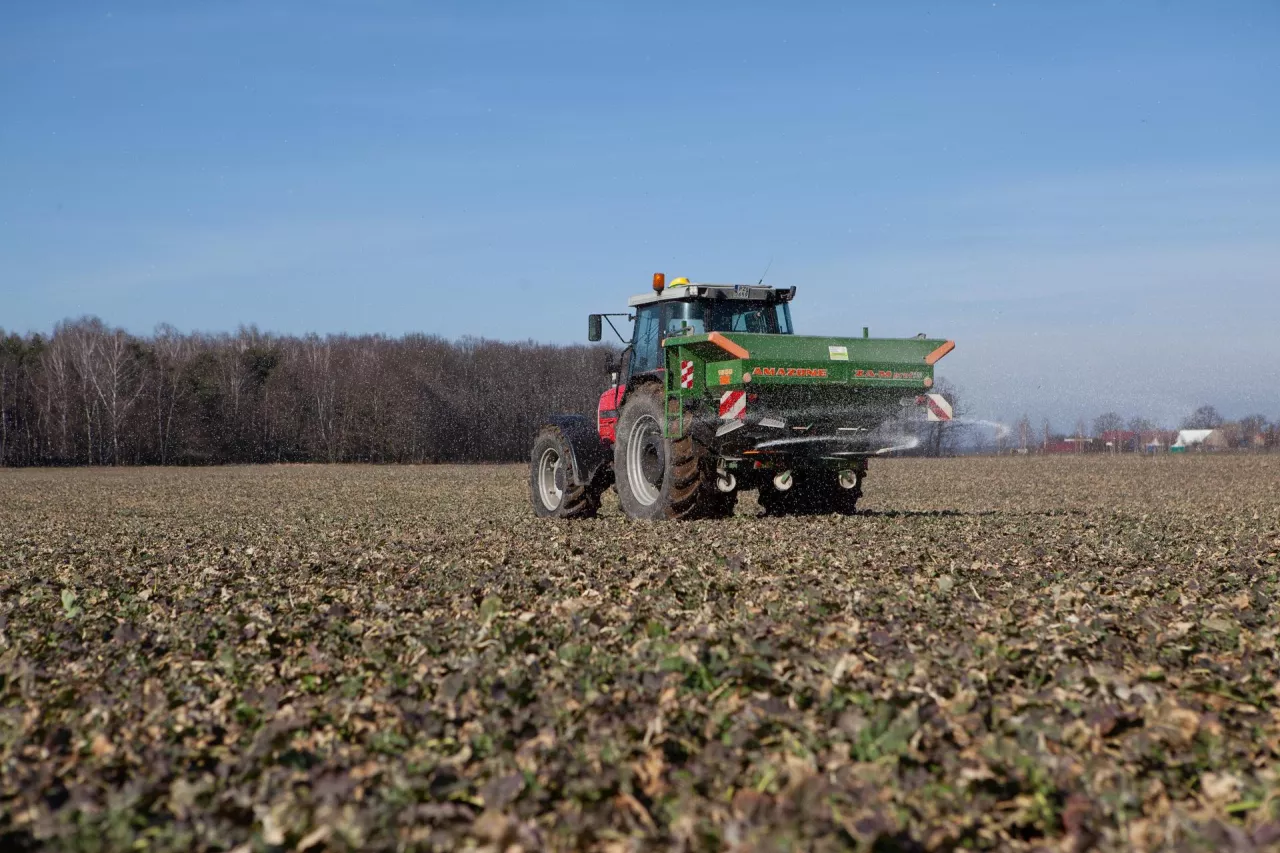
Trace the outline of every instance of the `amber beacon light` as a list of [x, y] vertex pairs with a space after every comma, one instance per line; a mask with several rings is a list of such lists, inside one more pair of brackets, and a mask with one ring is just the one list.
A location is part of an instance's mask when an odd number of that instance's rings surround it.
[[653, 274], [653, 289], [658, 292], [661, 292], [665, 286], [665, 274], [660, 272]]

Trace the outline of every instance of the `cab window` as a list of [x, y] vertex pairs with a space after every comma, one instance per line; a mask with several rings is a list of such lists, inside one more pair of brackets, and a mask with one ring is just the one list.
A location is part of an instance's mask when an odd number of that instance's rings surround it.
[[789, 304], [784, 302], [780, 302], [775, 305], [775, 311], [778, 333], [790, 335], [794, 333], [792, 327], [789, 311]]
[[714, 302], [706, 305], [703, 313], [708, 331], [760, 333], [777, 334], [791, 334], [791, 328], [788, 307], [785, 303], [772, 303], [760, 301], [732, 301]]
[[633, 347], [631, 355], [631, 375], [657, 369], [662, 366], [660, 355], [661, 306], [657, 303], [638, 307], [633, 336]]

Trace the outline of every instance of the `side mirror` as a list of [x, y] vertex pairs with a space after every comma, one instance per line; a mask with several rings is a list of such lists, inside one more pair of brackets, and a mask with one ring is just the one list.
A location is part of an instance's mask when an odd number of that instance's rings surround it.
[[588, 319], [589, 323], [588, 340], [592, 342], [597, 342], [601, 340], [602, 336], [602, 319], [600, 314], [590, 314]]

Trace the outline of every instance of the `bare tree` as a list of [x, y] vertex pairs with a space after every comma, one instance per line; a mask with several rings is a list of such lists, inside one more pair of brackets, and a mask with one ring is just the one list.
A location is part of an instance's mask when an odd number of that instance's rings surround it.
[[1259, 413], [1241, 418], [1239, 422], [1240, 446], [1244, 448], [1254, 447], [1259, 436], [1264, 436], [1267, 424], [1267, 418]]
[[20, 339], [6, 337], [0, 328], [0, 466], [5, 466], [9, 453], [10, 428], [12, 397], [16, 394], [16, 389], [11, 390], [11, 384], [16, 384], [16, 375], [18, 371], [18, 347], [21, 343]]
[[0, 328], [0, 466], [6, 465], [10, 454], [10, 436], [11, 424], [16, 429], [18, 413], [14, 405], [19, 392], [21, 363], [22, 352], [24, 348], [22, 340], [16, 336], [6, 336]]
[[1028, 415], [1024, 413], [1015, 426], [1016, 438], [1018, 445], [1018, 452], [1023, 453], [1028, 453], [1031, 437], [1032, 427], [1030, 419]]
[[105, 413], [110, 434], [112, 464], [120, 465], [120, 426], [144, 390], [141, 366], [141, 353], [136, 343], [121, 329], [100, 330], [96, 337], [97, 352], [95, 357], [85, 363], [83, 368]]
[[69, 337], [56, 331], [42, 355], [42, 369], [40, 373], [38, 393], [41, 401], [41, 418], [47, 428], [57, 436], [53, 451], [55, 461], [70, 461], [74, 455], [71, 439], [71, 390], [73, 383], [73, 353]]
[[154, 372], [152, 387], [154, 394], [156, 437], [159, 464], [163, 465], [169, 462], [172, 451], [174, 423], [179, 406], [186, 396], [183, 380], [185, 368], [190, 356], [190, 342], [168, 323], [157, 327], [152, 344]]
[[1183, 429], [1214, 429], [1223, 425], [1224, 420], [1214, 407], [1210, 405], [1202, 405], [1184, 420], [1182, 425]]
[[[101, 342], [106, 333], [105, 327], [99, 319], [87, 317], [55, 330], [55, 335], [61, 334], [67, 337], [70, 345], [79, 385], [79, 405], [84, 417], [86, 462], [92, 466], [95, 459], [95, 425], [99, 412], [98, 399], [94, 391], [94, 375], [101, 350]], [[97, 458], [101, 461], [103, 454], [99, 450]], [[101, 442], [101, 430], [98, 430], [98, 441]]]
[[1128, 421], [1127, 429], [1139, 435], [1156, 430], [1157, 426], [1150, 420], [1143, 417], [1135, 416]]
[[1118, 413], [1112, 412], [1107, 412], [1095, 418], [1093, 424], [1093, 434], [1100, 438], [1104, 433], [1120, 431], [1124, 429], [1124, 420]]
[[326, 461], [336, 461], [336, 383], [332, 368], [333, 349], [330, 340], [316, 335], [309, 335], [305, 340], [304, 349], [309, 395], [314, 408], [314, 420], [320, 448]]

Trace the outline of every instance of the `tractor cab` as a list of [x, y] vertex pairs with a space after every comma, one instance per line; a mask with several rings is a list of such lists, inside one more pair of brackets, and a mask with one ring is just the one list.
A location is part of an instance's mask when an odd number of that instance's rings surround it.
[[[663, 343], [672, 336], [702, 334], [710, 332], [738, 332], [793, 335], [789, 304], [795, 293], [795, 287], [784, 289], [755, 285], [710, 284], [694, 283], [679, 277], [666, 287], [664, 277], [659, 273], [654, 280], [654, 292], [631, 297], [627, 303], [635, 314], [622, 315], [634, 320], [631, 339], [624, 350], [621, 383], [615, 382], [600, 398], [597, 414], [597, 428], [603, 440], [613, 442], [618, 408], [631, 377], [663, 370]], [[590, 315], [589, 340], [599, 341], [602, 333], [601, 318], [615, 315]]]
[[[663, 369], [662, 343], [671, 336], [701, 334], [712, 332], [741, 332], [775, 334], [793, 334], [789, 305], [796, 288], [779, 289], [757, 285], [737, 285], [692, 283], [683, 278], [675, 279], [668, 288], [661, 274], [655, 276], [653, 293], [629, 298], [628, 306], [634, 310], [632, 337], [624, 353], [625, 365], [624, 378]], [[591, 315], [589, 340], [600, 341], [600, 317], [610, 315]]]

